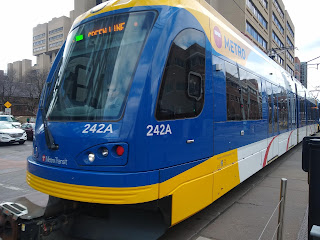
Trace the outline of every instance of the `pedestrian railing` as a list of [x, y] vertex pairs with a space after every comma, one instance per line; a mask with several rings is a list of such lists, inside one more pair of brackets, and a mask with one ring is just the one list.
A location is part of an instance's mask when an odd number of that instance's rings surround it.
[[278, 204], [270, 217], [258, 239], [259, 240], [261, 240], [263, 235], [265, 232], [268, 226], [278, 209], [278, 224], [273, 234], [272, 239], [273, 240], [277, 232], [277, 240], [282, 240], [283, 238], [283, 227], [284, 213], [286, 197], [287, 181], [287, 179], [283, 178], [281, 180], [280, 199]]

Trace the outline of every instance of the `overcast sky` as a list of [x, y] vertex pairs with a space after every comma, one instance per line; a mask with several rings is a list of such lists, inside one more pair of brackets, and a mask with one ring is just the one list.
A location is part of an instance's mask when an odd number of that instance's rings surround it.
[[[295, 51], [295, 55], [299, 57], [301, 61], [308, 61], [320, 56], [320, 33], [319, 29], [320, 19], [319, 9], [320, 9], [320, 0], [283, 0], [287, 10], [294, 24], [295, 28], [295, 46], [299, 49]], [[320, 65], [318, 71], [315, 66], [308, 66], [308, 89], [313, 89], [317, 86], [320, 86]], [[320, 58], [309, 63], [311, 64], [320, 63]]]
[[[7, 63], [25, 59], [32, 59], [35, 65], [35, 59], [32, 54], [32, 30], [37, 24], [50, 21], [54, 17], [59, 17], [64, 15], [69, 17], [69, 13], [74, 7], [74, 0], [0, 0], [0, 7], [1, 11], [0, 18], [1, 33], [0, 44], [0, 70], [6, 70]], [[295, 53], [302, 61], [307, 61], [320, 56], [320, 32], [319, 28], [320, 20], [320, 13], [319, 15], [320, 4], [320, 0], [283, 0], [287, 10], [295, 26], [295, 44], [298, 49]], [[308, 88], [313, 88], [320, 85], [320, 65], [318, 71], [314, 65], [308, 68]], [[320, 63], [320, 57], [319, 59], [309, 63]], [[269, 0], [270, 5], [273, 0]]]
[[36, 62], [35, 57], [33, 57], [32, 49], [33, 39], [33, 27], [35, 27], [39, 24], [47, 22], [56, 17], [65, 16], [69, 17], [69, 12], [74, 9], [74, 0], [0, 0], [0, 7], [1, 11], [0, 18], [0, 32], [1, 30], [0, 39], [0, 70], [7, 70], [7, 63], [10, 63], [24, 59], [31, 59], [33, 66]]

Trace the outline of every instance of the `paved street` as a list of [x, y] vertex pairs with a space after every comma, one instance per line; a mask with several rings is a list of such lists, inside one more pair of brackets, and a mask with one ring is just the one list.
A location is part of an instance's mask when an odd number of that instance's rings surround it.
[[9, 200], [18, 197], [22, 195], [27, 195], [36, 192], [36, 191], [29, 187], [26, 181], [26, 157], [32, 154], [32, 141], [27, 141], [22, 145], [17, 144], [7, 145], [0, 145], [0, 202]]

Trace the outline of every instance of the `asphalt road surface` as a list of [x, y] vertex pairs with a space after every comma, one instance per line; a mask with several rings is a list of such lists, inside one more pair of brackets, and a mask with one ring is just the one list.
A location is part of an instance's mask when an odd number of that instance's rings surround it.
[[1, 144], [0, 147], [0, 202], [5, 201], [9, 201], [23, 195], [27, 195], [37, 191], [34, 191], [26, 182], [26, 169], [27, 157], [32, 154], [32, 141], [26, 141], [23, 145], [15, 144]]

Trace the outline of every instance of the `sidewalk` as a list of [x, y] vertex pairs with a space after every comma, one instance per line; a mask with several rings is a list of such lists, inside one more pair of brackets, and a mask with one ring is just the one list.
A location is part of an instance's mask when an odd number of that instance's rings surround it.
[[[266, 175], [266, 176], [256, 183], [254, 187], [246, 192], [241, 198], [236, 201], [217, 218], [213, 220], [192, 238], [194, 240], [258, 240], [269, 219], [279, 202], [281, 177], [288, 179], [284, 223], [283, 239], [288, 240], [302, 240], [307, 239], [307, 217], [308, 195], [308, 189], [307, 174], [301, 169], [302, 155], [302, 144], [300, 144], [270, 165], [276, 166], [270, 166], [271, 170]], [[274, 215], [264, 233], [260, 239], [276, 239], [277, 236], [275, 232], [277, 227], [278, 213], [277, 209]]]

